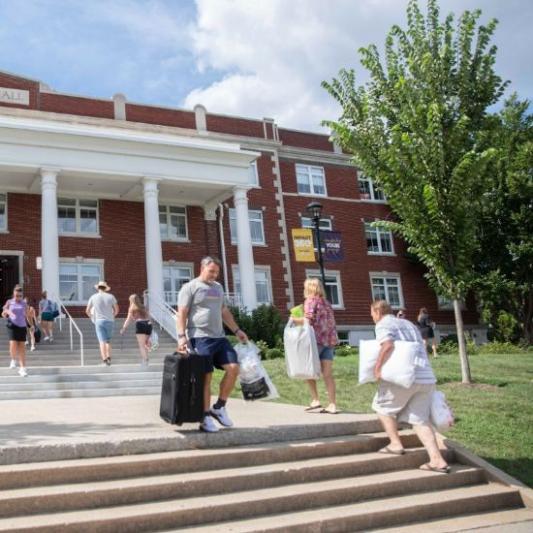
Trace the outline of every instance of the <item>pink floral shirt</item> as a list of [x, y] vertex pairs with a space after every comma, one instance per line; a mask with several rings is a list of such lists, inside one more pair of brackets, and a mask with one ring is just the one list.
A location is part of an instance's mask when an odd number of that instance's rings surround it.
[[317, 344], [324, 346], [334, 346], [338, 343], [338, 339], [336, 331], [336, 325], [332, 308], [329, 302], [321, 297], [315, 296], [306, 299], [304, 303], [304, 312], [314, 315], [312, 319], [310, 319], [310, 323], [315, 332]]

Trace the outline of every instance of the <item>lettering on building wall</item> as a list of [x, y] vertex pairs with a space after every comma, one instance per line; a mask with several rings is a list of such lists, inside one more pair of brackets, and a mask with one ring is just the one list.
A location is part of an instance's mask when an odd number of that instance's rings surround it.
[[28, 106], [29, 104], [29, 91], [9, 88], [0, 87], [0, 102]]

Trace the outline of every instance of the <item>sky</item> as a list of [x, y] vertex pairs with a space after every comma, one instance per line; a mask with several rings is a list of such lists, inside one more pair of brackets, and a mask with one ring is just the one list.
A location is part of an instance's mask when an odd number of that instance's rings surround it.
[[[320, 121], [339, 117], [338, 105], [320, 85], [322, 80], [331, 80], [342, 67], [355, 68], [358, 80], [363, 83], [366, 78], [357, 50], [371, 43], [382, 46], [387, 32], [394, 23], [405, 27], [405, 0], [0, 0], [0, 69], [39, 80], [60, 92], [107, 98], [120, 91], [129, 101], [190, 109], [200, 102], [211, 112], [255, 118], [271, 117], [282, 127], [321, 131]], [[493, 41], [498, 47], [496, 70], [501, 77], [512, 81], [508, 93], [516, 91], [521, 98], [533, 99], [532, 32], [533, 0], [440, 0], [441, 16], [451, 11], [458, 15], [466, 9], [482, 8], [482, 23], [494, 17], [500, 21]]]

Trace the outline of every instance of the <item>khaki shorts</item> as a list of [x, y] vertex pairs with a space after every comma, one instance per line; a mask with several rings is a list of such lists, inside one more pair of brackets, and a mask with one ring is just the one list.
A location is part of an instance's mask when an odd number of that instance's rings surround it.
[[413, 425], [418, 425], [428, 423], [430, 418], [431, 397], [435, 388], [435, 384], [414, 384], [408, 389], [402, 387], [386, 381], [381, 381], [377, 392], [374, 398], [372, 406], [373, 410], [382, 415], [394, 417], [401, 422], [406, 422]]

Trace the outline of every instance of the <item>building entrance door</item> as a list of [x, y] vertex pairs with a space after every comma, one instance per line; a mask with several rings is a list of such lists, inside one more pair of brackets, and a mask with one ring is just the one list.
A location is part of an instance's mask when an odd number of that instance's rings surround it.
[[14, 286], [20, 283], [19, 275], [20, 273], [19, 266], [20, 256], [0, 255], [0, 307], [3, 306], [7, 299], [11, 298]]

